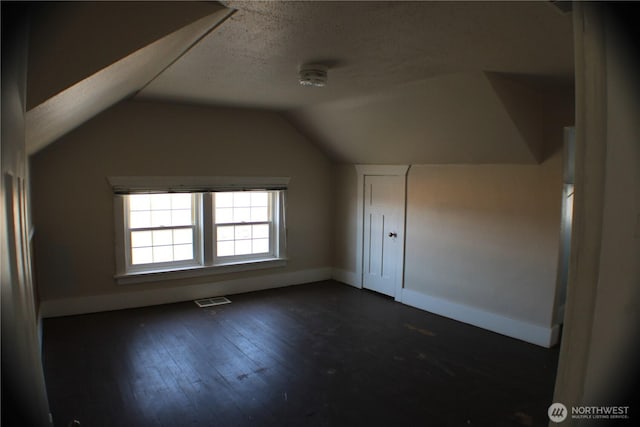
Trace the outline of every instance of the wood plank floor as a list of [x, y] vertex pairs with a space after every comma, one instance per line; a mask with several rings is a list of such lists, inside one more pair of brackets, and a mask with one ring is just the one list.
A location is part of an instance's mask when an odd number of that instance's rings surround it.
[[74, 418], [84, 426], [423, 426], [547, 426], [547, 408], [551, 402], [558, 355], [558, 349], [545, 349], [396, 303], [381, 295], [329, 281], [228, 297], [233, 303], [204, 309], [191, 302], [44, 320], [44, 365], [50, 404], [56, 426], [65, 426]]

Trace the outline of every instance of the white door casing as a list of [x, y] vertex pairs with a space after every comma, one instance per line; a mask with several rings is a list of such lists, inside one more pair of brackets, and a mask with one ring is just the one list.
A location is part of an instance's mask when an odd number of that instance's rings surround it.
[[401, 223], [401, 206], [404, 202], [404, 196], [398, 192], [402, 189], [402, 176], [365, 176], [364, 222], [363, 269], [363, 287], [391, 296], [395, 296], [396, 278], [396, 271], [402, 261], [399, 256], [401, 243], [398, 238], [398, 233]]
[[358, 239], [360, 243], [357, 254], [357, 275], [360, 281], [360, 286], [394, 297], [396, 301], [401, 301], [404, 271], [405, 216], [406, 176], [409, 167], [392, 165], [357, 165], [358, 177]]

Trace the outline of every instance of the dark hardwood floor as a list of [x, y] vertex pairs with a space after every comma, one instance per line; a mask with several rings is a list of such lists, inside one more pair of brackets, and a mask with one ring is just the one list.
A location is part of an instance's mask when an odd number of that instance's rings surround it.
[[75, 418], [84, 426], [474, 426], [547, 426], [547, 410], [551, 402], [558, 355], [558, 349], [545, 349], [399, 304], [380, 295], [331, 281], [231, 296], [232, 304], [200, 309], [192, 302], [44, 320], [44, 362], [50, 405], [56, 426], [65, 426]]

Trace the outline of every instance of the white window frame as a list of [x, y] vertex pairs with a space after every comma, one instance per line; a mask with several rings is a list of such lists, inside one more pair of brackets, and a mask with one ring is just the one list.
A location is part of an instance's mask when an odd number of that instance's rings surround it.
[[129, 219], [129, 197], [123, 197], [123, 220], [124, 235], [123, 238], [124, 242], [125, 270], [130, 273], [143, 272], [154, 270], [170, 270], [188, 267], [194, 267], [203, 265], [202, 258], [203, 251], [202, 240], [202, 193], [189, 193], [192, 197], [191, 205], [192, 213], [192, 226], [166, 227], [150, 227], [149, 230], [160, 229], [171, 229], [192, 227], [193, 239], [193, 246], [194, 258], [187, 260], [141, 264], [133, 264], [131, 258], [132, 253], [131, 248], [131, 231], [138, 230], [130, 228]]
[[[220, 177], [108, 177], [114, 193], [115, 243], [116, 269], [115, 278], [118, 284], [124, 284], [183, 278], [286, 266], [287, 262], [286, 249], [286, 226], [285, 222], [286, 190], [290, 178]], [[168, 193], [176, 191], [194, 193], [194, 256], [192, 260], [132, 265], [130, 257], [131, 250], [128, 223], [129, 209], [126, 194], [155, 193]], [[215, 210], [213, 193], [221, 191], [230, 191], [235, 192], [244, 190], [269, 191], [271, 223], [269, 253], [223, 257], [216, 257], [216, 228], [214, 214]]]
[[[211, 235], [214, 247], [213, 254], [213, 265], [226, 265], [247, 262], [251, 262], [256, 260], [277, 258], [279, 253], [279, 247], [277, 243], [280, 241], [279, 225], [280, 209], [280, 205], [279, 201], [282, 196], [279, 191], [266, 191], [268, 194], [268, 203], [269, 221], [245, 222], [223, 223], [216, 223], [215, 210], [216, 210], [215, 199], [215, 194], [212, 194], [212, 211], [214, 212], [211, 217], [213, 229]], [[219, 256], [217, 252], [217, 230], [218, 226], [233, 226], [244, 225], [265, 224], [269, 224], [269, 249], [268, 253], [226, 256]]]

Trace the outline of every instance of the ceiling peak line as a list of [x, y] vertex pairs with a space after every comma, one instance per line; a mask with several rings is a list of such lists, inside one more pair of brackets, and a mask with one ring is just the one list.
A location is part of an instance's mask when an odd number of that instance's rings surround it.
[[228, 9], [227, 14], [219, 20], [214, 23], [210, 28], [199, 37], [195, 40], [189, 45], [177, 56], [174, 59], [158, 72], [137, 91], [136, 90], [136, 94], [143, 90], [157, 78], [166, 70], [170, 67], [177, 61], [190, 51], [192, 48], [198, 44], [205, 38], [218, 28], [225, 22], [234, 14], [237, 12], [237, 9]]
[[229, 13], [226, 9], [222, 9], [182, 28], [128, 55], [75, 84], [31, 109], [26, 113], [26, 147], [29, 155], [33, 154], [117, 103], [137, 93], [154, 76], [177, 56], [185, 53], [185, 47], [193, 46], [195, 41], [202, 39], [202, 35], [218, 27], [210, 21], [224, 21]]

